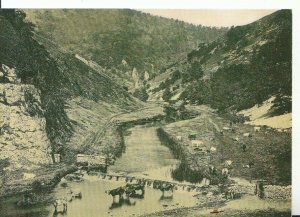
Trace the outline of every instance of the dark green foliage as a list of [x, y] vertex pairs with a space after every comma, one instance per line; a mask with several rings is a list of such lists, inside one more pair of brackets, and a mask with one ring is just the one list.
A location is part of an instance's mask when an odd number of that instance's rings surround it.
[[183, 163], [182, 162], [179, 166], [179, 167], [172, 171], [172, 177], [177, 180], [180, 181], [188, 181], [192, 183], [196, 183], [202, 181], [203, 177], [204, 178], [203, 174], [199, 171], [195, 171], [190, 169], [189, 166]]
[[[234, 165], [230, 173], [232, 176], [241, 177], [251, 180], [264, 179], [270, 184], [283, 185], [290, 185], [291, 181], [291, 131], [285, 132], [278, 132], [274, 129], [268, 129], [262, 126], [259, 132], [253, 132], [253, 128], [241, 123], [233, 123], [234, 132], [230, 131], [225, 132], [225, 136], [217, 135], [216, 141], [218, 145], [217, 146], [222, 155], [212, 159], [211, 162], [213, 164], [228, 159], [234, 160]], [[244, 137], [243, 133], [253, 133], [253, 137]], [[240, 138], [238, 142], [233, 142], [232, 138], [236, 137]], [[251, 165], [251, 168], [243, 168], [243, 165]], [[243, 150], [243, 145], [247, 146], [244, 152]]]
[[222, 111], [224, 112], [219, 112], [219, 115], [234, 124], [239, 123], [245, 123], [243, 122], [248, 121], [250, 120], [249, 117], [245, 117], [245, 116], [241, 114], [237, 114], [236, 112], [232, 111]]
[[186, 74], [183, 77], [182, 82], [185, 83], [193, 81], [196, 81], [202, 78], [203, 76], [203, 72], [202, 67], [200, 62], [197, 61], [193, 61], [195, 62], [192, 62], [190, 66], [187, 70]]
[[190, 100], [191, 103], [202, 104], [208, 104], [211, 102], [212, 94], [210, 84], [209, 82], [206, 82], [202, 80], [194, 82], [188, 86], [186, 90], [180, 97], [180, 99], [186, 99]]
[[[245, 35], [248, 31], [252, 31], [253, 27], [250, 25], [247, 25], [243, 26], [231, 27], [227, 33], [226, 34], [227, 42], [229, 47], [233, 45], [233, 46], [242, 39], [243, 39]], [[247, 43], [242, 43], [245, 44]]]
[[165, 90], [162, 96], [163, 100], [168, 101], [169, 101], [172, 96], [172, 91], [171, 93], [170, 88], [169, 88], [165, 89]]
[[24, 96], [26, 104], [26, 110], [29, 114], [30, 116], [34, 116], [43, 117], [43, 111], [41, 109], [41, 105], [39, 101], [34, 97], [33, 93], [27, 90], [24, 92]]
[[66, 80], [60, 75], [57, 65], [44, 48], [32, 38], [33, 34], [32, 32], [33, 28], [32, 24], [24, 21], [25, 16], [24, 12], [12, 10], [0, 10], [0, 35], [1, 39], [0, 48], [0, 62], [9, 66], [17, 68], [17, 73], [23, 83], [32, 84], [41, 90], [41, 99], [43, 108], [45, 111], [46, 125], [46, 129], [48, 136], [54, 147], [57, 142], [64, 144], [72, 133], [70, 122], [64, 110], [64, 103], [61, 97], [60, 91]]
[[33, 193], [34, 192], [38, 193], [42, 192], [43, 185], [42, 185], [41, 181], [37, 180], [35, 180], [32, 184]]
[[[49, 40], [34, 33], [32, 24], [24, 20], [25, 16], [23, 12], [12, 10], [0, 10], [0, 35], [1, 39], [0, 44], [0, 63], [16, 69], [17, 74], [21, 79], [22, 83], [28, 84], [32, 84], [41, 91], [41, 105], [44, 111], [44, 115], [46, 119], [46, 132], [52, 144], [52, 149], [53, 153], [60, 153], [64, 154], [64, 148], [73, 132], [71, 123], [65, 112], [65, 102], [75, 97], [80, 97], [95, 101], [97, 102], [101, 100], [116, 104], [124, 107], [129, 106], [135, 106], [132, 99], [127, 91], [123, 90], [123, 88], [113, 82], [106, 74], [94, 70], [79, 60], [72, 54], [66, 52]], [[30, 95], [27, 95], [27, 101], [31, 99]], [[33, 115], [34, 111], [30, 109], [29, 113]]]
[[[157, 92], [159, 91], [167, 88], [174, 84], [177, 80], [181, 79], [182, 76], [180, 71], [178, 70], [176, 70], [176, 71], [172, 73], [171, 77], [164, 81], [160, 83], [159, 87], [154, 89], [153, 88], [153, 92]], [[167, 92], [166, 94], [168, 94]]]
[[148, 97], [149, 97], [148, 95], [145, 87], [141, 87], [141, 88], [135, 90], [133, 94], [133, 96], [134, 96], [142, 101], [147, 101]]
[[[272, 96], [276, 96], [275, 105], [273, 106], [274, 114], [281, 114], [291, 111], [291, 103], [292, 67], [291, 63], [292, 59], [292, 32], [291, 11], [287, 10], [281, 10], [256, 22], [245, 26], [233, 27], [228, 31], [224, 39], [208, 44], [203, 43], [199, 45], [199, 49], [191, 52], [187, 55], [188, 60], [191, 64], [187, 71], [183, 81], [190, 83], [181, 97], [181, 99], [187, 99], [194, 103], [203, 104], [209, 104], [213, 107], [221, 111], [228, 110], [239, 110], [249, 108], [256, 104], [260, 104]], [[223, 65], [210, 75], [211, 78], [205, 82], [199, 79], [202, 74], [200, 69], [218, 54], [209, 53], [214, 49], [221, 53], [234, 51], [241, 55], [248, 55], [243, 49], [254, 42], [267, 41], [260, 46], [253, 45], [253, 58], [248, 57], [248, 62], [238, 61]], [[264, 28], [268, 30], [276, 26], [276, 32], [270, 35]], [[197, 69], [199, 69], [199, 73], [197, 75]], [[223, 59], [223, 62], [228, 60]]]
[[174, 122], [180, 119], [180, 118], [177, 111], [178, 111], [178, 110], [174, 108], [174, 107], [170, 105], [171, 106], [165, 106], [164, 108], [164, 112], [166, 115], [166, 121], [169, 122]]
[[283, 114], [287, 112], [291, 112], [292, 110], [292, 98], [289, 96], [278, 95], [273, 102], [274, 103], [271, 109], [272, 110], [271, 115], [278, 115]]
[[160, 17], [155, 17], [138, 11], [130, 10], [105, 10], [77, 10], [57, 11], [53, 10], [39, 11], [26, 11], [34, 16], [33, 20], [37, 25], [39, 33], [52, 39], [63, 47], [71, 50], [75, 53], [79, 53], [83, 56], [91, 58], [101, 65], [110, 68], [119, 64], [124, 58], [130, 66], [135, 67], [140, 71], [146, 71], [151, 72], [151, 64], [153, 64], [157, 72], [170, 63], [175, 61], [186, 52], [196, 46], [199, 41], [207, 42], [215, 39], [222, 35], [226, 32], [227, 28], [216, 28], [212, 27], [196, 26], [176, 20], [172, 20]]
[[9, 160], [8, 158], [4, 158], [6, 159], [1, 159], [0, 162], [0, 175], [3, 175], [2, 172], [3, 174], [3, 170], [4, 168], [9, 166], [10, 165]]

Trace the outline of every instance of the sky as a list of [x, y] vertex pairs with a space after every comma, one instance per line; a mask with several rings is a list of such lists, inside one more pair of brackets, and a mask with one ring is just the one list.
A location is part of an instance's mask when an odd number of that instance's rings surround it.
[[208, 9], [210, 10], [204, 9], [168, 9], [142, 9], [141, 11], [154, 15], [181, 20], [190, 23], [197, 25], [201, 24], [201, 25], [205, 26], [226, 27], [234, 26], [243, 25], [253, 22], [259, 19], [264, 16], [269, 15], [277, 10], [271, 10], [267, 9], [261, 10], [237, 10], [239, 9], [231, 10], [216, 10]]

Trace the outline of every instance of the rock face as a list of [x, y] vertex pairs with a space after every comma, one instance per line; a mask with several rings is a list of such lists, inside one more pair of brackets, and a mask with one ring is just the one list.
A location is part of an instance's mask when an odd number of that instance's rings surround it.
[[10, 83], [0, 84], [0, 161], [6, 159], [9, 161], [9, 165], [3, 169], [7, 171], [14, 171], [19, 169], [30, 170], [34, 169], [43, 164], [47, 164], [51, 163], [50, 148], [50, 143], [46, 135], [45, 126], [46, 123], [41, 106], [40, 98], [38, 90], [32, 85], [21, 84], [18, 82]]

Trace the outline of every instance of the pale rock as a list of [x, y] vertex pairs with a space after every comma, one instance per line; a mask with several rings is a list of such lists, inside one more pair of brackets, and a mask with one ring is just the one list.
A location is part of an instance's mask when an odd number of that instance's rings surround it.
[[7, 66], [4, 64], [2, 64], [2, 68], [4, 72], [5, 73], [3, 73], [5, 77], [7, 77], [10, 82], [13, 83], [20, 83], [21, 81], [21, 79], [17, 77], [17, 76], [16, 72], [14, 68], [11, 68]]
[[12, 151], [16, 150], [16, 146], [15, 146], [11, 144], [9, 145], [4, 146], [4, 149], [8, 151]]
[[34, 106], [40, 106], [40, 100], [39, 91], [32, 85], [5, 83], [7, 84], [0, 84], [0, 160], [8, 158], [10, 165], [4, 170], [11, 171], [19, 169], [26, 169], [30, 170], [35, 169], [44, 164], [50, 164], [52, 161], [49, 151], [50, 143], [45, 130], [46, 122], [45, 118], [36, 115], [31, 117], [26, 110], [32, 106], [32, 102], [25, 101], [25, 92], [31, 94], [34, 100]]
[[36, 175], [33, 173], [23, 173], [23, 178], [24, 180], [28, 180], [33, 179]]

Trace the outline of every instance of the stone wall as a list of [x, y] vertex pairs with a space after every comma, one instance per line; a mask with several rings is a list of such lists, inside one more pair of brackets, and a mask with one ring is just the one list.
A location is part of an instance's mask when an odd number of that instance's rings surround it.
[[14, 171], [19, 169], [26, 170], [32, 170], [37, 168], [41, 165], [51, 163], [50, 150], [50, 143], [46, 135], [45, 126], [46, 122], [44, 117], [38, 90], [32, 85], [26, 85], [18, 82], [12, 83], [0, 83], [0, 161], [6, 159], [8, 160], [9, 164], [5, 166], [4, 171]]
[[265, 197], [267, 198], [274, 199], [291, 199], [292, 194], [292, 190], [291, 185], [287, 186], [282, 186], [270, 185], [266, 185], [264, 188], [265, 193]]
[[[265, 185], [264, 188], [264, 198], [269, 199], [283, 199], [283, 200], [287, 199], [287, 200], [291, 199], [291, 192], [292, 194], [291, 186], [287, 186], [269, 185]], [[229, 188], [231, 189], [236, 193], [251, 195], [255, 195], [255, 185], [249, 185], [245, 186], [241, 185], [235, 185]]]

